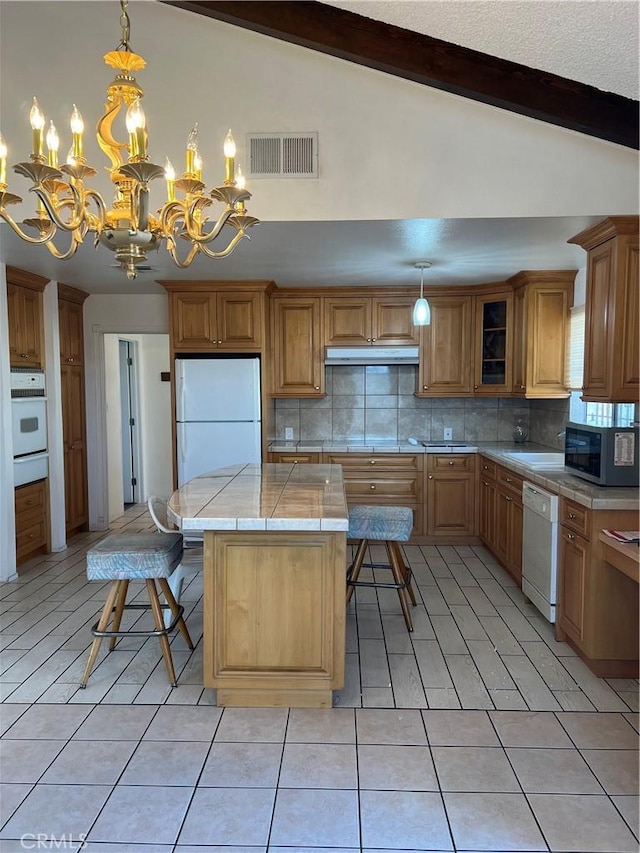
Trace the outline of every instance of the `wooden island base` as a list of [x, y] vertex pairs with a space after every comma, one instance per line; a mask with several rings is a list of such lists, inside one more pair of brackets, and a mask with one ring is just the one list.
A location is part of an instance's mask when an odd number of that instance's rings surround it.
[[205, 535], [204, 570], [204, 686], [217, 689], [217, 705], [222, 706], [332, 707], [332, 691], [343, 686], [345, 659], [345, 590], [346, 536], [343, 532], [287, 531], [222, 531], [206, 530]]

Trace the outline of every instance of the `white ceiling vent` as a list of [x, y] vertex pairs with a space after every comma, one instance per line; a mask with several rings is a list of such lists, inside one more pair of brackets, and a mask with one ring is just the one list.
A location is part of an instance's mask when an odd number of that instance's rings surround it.
[[249, 163], [249, 177], [254, 178], [317, 178], [317, 162], [318, 132], [309, 133], [247, 133], [247, 148]]

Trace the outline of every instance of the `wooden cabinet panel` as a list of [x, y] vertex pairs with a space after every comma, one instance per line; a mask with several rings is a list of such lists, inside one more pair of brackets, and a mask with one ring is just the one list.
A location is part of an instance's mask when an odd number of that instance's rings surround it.
[[476, 497], [475, 471], [476, 459], [475, 454], [426, 454], [426, 534], [431, 536], [451, 537], [476, 535]]
[[417, 396], [458, 396], [471, 393], [471, 311], [472, 297], [464, 296], [430, 297], [431, 317], [431, 325], [421, 328], [419, 379]]
[[373, 296], [324, 297], [323, 305], [325, 336], [324, 340], [326, 346], [390, 345], [395, 346], [419, 344], [419, 329], [413, 326], [412, 320], [413, 298], [398, 296], [377, 297]]
[[318, 464], [320, 461], [320, 453], [284, 453], [278, 452], [269, 454], [269, 461], [275, 463], [302, 464]]
[[514, 341], [512, 395], [533, 399], [538, 398], [562, 398], [570, 395], [566, 387], [566, 358], [568, 342], [569, 308], [573, 300], [573, 287], [576, 271], [551, 271], [522, 271], [508, 280], [515, 289], [514, 300]]
[[88, 526], [88, 498], [85, 408], [85, 378], [83, 362], [83, 304], [89, 293], [59, 283], [58, 289], [61, 371], [61, 393], [63, 432], [63, 450], [65, 497], [65, 523], [67, 536]]
[[588, 252], [587, 264], [586, 312], [583, 400], [599, 402], [638, 402], [640, 391], [638, 349], [640, 344], [639, 291], [638, 284], [639, 216], [608, 218], [572, 238], [569, 242], [578, 244]]
[[277, 298], [273, 298], [273, 341], [274, 347], [272, 395], [284, 397], [324, 396], [324, 364], [322, 359], [321, 336], [320, 299], [311, 297]]
[[13, 267], [6, 267], [7, 288], [10, 366], [44, 367], [44, 346], [43, 323], [42, 292], [48, 280]]
[[607, 678], [638, 677], [638, 637], [639, 623], [637, 582], [607, 563], [599, 536], [600, 529], [630, 529], [637, 524], [637, 512], [618, 510], [590, 510], [561, 497], [560, 504], [560, 521], [556, 637], [560, 640], [568, 640], [595, 674]]
[[17, 566], [39, 553], [47, 553], [48, 547], [47, 480], [41, 480], [16, 488], [15, 495], [16, 557]]
[[261, 348], [263, 344], [264, 312], [264, 294], [256, 292], [230, 292], [218, 294], [216, 302], [217, 342], [221, 348], [248, 351]]
[[361, 298], [353, 297], [340, 297], [338, 298], [325, 298], [323, 301], [325, 337], [325, 345], [330, 346], [343, 346], [366, 345], [371, 343], [371, 299], [366, 297]]
[[191, 351], [208, 350], [215, 347], [217, 340], [216, 336], [215, 321], [216, 295], [212, 293], [198, 292], [194, 293], [171, 293], [171, 312], [172, 320], [171, 331], [174, 349]]
[[479, 485], [478, 489], [479, 511], [479, 534], [483, 542], [515, 579], [520, 583], [522, 571], [522, 550], [523, 532], [522, 477], [507, 468], [497, 464], [482, 455], [479, 462]]
[[495, 481], [487, 477], [480, 475], [479, 486], [479, 535], [484, 544], [493, 549], [493, 544], [495, 536], [496, 514], [496, 488]]
[[513, 329], [513, 294], [489, 294], [479, 295], [474, 298], [475, 324], [474, 382], [474, 395], [496, 395], [510, 393], [512, 385]]

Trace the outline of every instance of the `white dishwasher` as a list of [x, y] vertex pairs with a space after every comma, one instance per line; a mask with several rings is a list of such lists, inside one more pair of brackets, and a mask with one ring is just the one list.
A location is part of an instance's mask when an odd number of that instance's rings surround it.
[[555, 623], [558, 549], [558, 497], [545, 491], [530, 483], [523, 482], [523, 530], [522, 591], [550, 622]]

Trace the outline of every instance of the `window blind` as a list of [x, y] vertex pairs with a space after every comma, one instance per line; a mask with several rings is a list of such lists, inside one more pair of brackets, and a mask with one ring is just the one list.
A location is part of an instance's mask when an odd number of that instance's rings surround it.
[[569, 345], [567, 349], [567, 362], [566, 366], [567, 386], [570, 390], [581, 390], [583, 386], [584, 352], [585, 342], [585, 304], [570, 308]]

